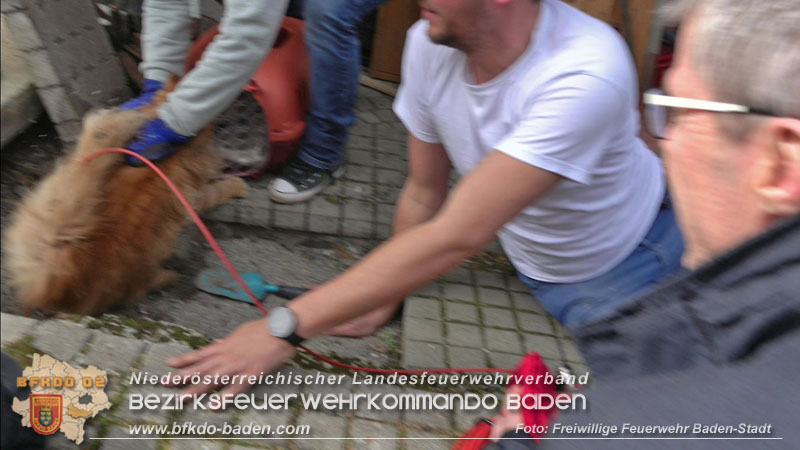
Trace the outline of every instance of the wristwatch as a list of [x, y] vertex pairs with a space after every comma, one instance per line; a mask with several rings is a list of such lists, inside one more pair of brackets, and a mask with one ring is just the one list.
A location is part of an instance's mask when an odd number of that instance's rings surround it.
[[271, 310], [267, 322], [268, 329], [272, 335], [285, 340], [294, 346], [299, 346], [305, 339], [296, 333], [298, 322], [297, 316], [291, 309], [284, 307], [278, 307]]

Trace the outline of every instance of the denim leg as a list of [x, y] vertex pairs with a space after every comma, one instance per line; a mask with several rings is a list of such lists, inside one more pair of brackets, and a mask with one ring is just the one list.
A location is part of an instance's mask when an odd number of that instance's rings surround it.
[[304, 0], [304, 17], [306, 24], [305, 39], [310, 54], [311, 76], [311, 109], [306, 118], [306, 131], [297, 156], [303, 161], [318, 168], [333, 171], [342, 164], [349, 127], [355, 122], [354, 106], [357, 99], [358, 77], [360, 70], [360, 43], [358, 33], [358, 25], [365, 16], [387, 0]]
[[531, 289], [534, 295], [548, 312], [567, 327], [573, 327], [612, 313], [630, 300], [641, 295], [661, 280], [679, 271], [681, 257], [683, 253], [683, 240], [675, 219], [675, 215], [668, 198], [645, 238], [629, 257], [605, 274], [583, 282], [563, 284], [541, 282], [530, 278], [522, 274], [517, 275]]

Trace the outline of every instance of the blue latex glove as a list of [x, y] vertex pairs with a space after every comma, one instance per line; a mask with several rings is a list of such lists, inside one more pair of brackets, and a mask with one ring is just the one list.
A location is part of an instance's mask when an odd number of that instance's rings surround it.
[[[126, 148], [152, 161], [157, 161], [168, 157], [174, 153], [177, 147], [188, 142], [192, 138], [181, 135], [174, 131], [162, 120], [159, 118], [147, 122], [139, 131], [138, 135], [130, 142]], [[126, 155], [126, 163], [135, 167], [141, 167], [145, 165], [142, 161], [135, 157], [130, 155]]]
[[163, 88], [163, 84], [162, 82], [150, 79], [144, 79], [144, 87], [139, 96], [126, 102], [118, 107], [122, 110], [126, 110], [138, 108], [152, 104], [155, 94]]

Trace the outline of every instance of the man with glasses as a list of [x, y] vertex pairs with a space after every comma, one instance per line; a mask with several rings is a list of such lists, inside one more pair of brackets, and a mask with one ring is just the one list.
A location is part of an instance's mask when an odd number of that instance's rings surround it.
[[[680, 0], [667, 11], [673, 20], [684, 18], [674, 64], [664, 81], [668, 93], [650, 92], [645, 95], [648, 126], [662, 141], [663, 155], [686, 245], [683, 265], [693, 271], [680, 275], [645, 297], [637, 299], [611, 317], [573, 331], [596, 379], [596, 387], [587, 393], [591, 412], [564, 417], [563, 422], [651, 425], [679, 424], [701, 427], [698, 434], [681, 434], [672, 437], [737, 438], [765, 437], [783, 440], [726, 440], [719, 448], [795, 448], [800, 440], [797, 416], [800, 392], [795, 386], [800, 367], [800, 164], [800, 11], [796, 0]], [[592, 441], [590, 449], [642, 448], [640, 441]], [[706, 448], [708, 441], [660, 441], [657, 448]], [[702, 426], [735, 425], [737, 432], [722, 434], [702, 434]], [[550, 448], [585, 448], [582, 441], [547, 442]], [[519, 423], [523, 419], [508, 411], [505, 422]]]

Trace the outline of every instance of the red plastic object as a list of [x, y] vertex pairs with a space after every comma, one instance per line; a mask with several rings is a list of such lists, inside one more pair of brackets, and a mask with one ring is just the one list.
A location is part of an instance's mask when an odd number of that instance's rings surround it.
[[[305, 116], [308, 111], [310, 102], [309, 81], [310, 76], [308, 52], [303, 39], [304, 24], [302, 20], [286, 17], [283, 21], [280, 31], [272, 48], [247, 85], [244, 90], [251, 93], [264, 111], [269, 129], [270, 151], [269, 159], [266, 165], [258, 170], [256, 176], [268, 169], [280, 167], [289, 161], [294, 155], [297, 146], [305, 130]], [[191, 49], [187, 61], [187, 72], [199, 61], [205, 49], [218, 33], [218, 25], [199, 37]]]

